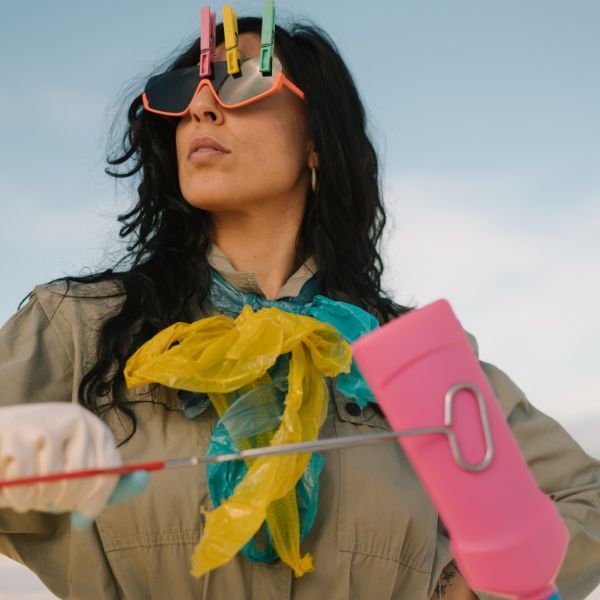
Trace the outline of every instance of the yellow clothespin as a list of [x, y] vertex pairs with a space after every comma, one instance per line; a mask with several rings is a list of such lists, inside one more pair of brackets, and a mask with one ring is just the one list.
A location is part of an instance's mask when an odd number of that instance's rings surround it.
[[240, 72], [240, 67], [239, 62], [241, 57], [238, 45], [238, 33], [237, 16], [231, 5], [224, 5], [222, 9], [225, 38], [226, 57], [227, 63], [228, 74], [235, 74]]

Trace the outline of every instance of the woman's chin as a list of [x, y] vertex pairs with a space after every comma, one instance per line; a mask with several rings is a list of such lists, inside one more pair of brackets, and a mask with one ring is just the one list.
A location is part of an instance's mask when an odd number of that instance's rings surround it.
[[206, 195], [201, 197], [195, 197], [191, 199], [185, 198], [186, 202], [193, 207], [202, 210], [210, 212], [215, 212], [235, 210], [235, 208], [228, 199], [220, 197], [215, 197]]

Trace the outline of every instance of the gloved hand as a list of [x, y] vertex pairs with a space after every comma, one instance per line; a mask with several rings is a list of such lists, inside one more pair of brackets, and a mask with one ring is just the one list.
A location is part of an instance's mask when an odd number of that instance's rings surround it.
[[[135, 496], [146, 488], [149, 482], [150, 476], [148, 471], [139, 470], [132, 472], [120, 477], [119, 482], [108, 500], [106, 505], [112, 505], [129, 499]], [[74, 527], [81, 530], [89, 527], [95, 522], [95, 517], [87, 517], [76, 509], [71, 515], [71, 521]], [[51, 512], [63, 512], [59, 510], [55, 510], [53, 506]]]
[[[77, 404], [59, 402], [7, 406], [0, 408], [0, 481], [23, 477], [96, 468], [106, 468], [122, 466], [122, 461], [111, 432], [107, 425], [92, 413]], [[89, 526], [107, 503], [113, 503], [129, 498], [143, 490], [148, 485], [149, 473], [140, 471], [122, 478], [120, 484], [118, 476], [101, 476], [77, 479], [68, 479], [50, 483], [0, 488], [0, 508], [10, 508], [18, 512], [36, 511], [57, 512], [75, 511], [72, 515], [73, 524], [79, 528]]]

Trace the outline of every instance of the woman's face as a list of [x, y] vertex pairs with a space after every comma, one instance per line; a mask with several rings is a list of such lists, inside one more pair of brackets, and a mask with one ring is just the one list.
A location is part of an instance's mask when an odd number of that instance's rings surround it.
[[[208, 86], [203, 86], [192, 102], [189, 113], [180, 119], [176, 129], [176, 140], [179, 182], [183, 197], [192, 205], [212, 212], [229, 211], [250, 211], [256, 206], [274, 202], [284, 205], [293, 198], [304, 203], [309, 180], [309, 158], [312, 148], [306, 126], [305, 103], [284, 86], [280, 91], [249, 105], [235, 109], [225, 109], [215, 99]], [[190, 146], [195, 138], [206, 135], [215, 139], [230, 152], [198, 160], [190, 159]], [[260, 51], [260, 37], [252, 32], [239, 35], [239, 45], [243, 58], [258, 58]], [[216, 47], [215, 61], [225, 60], [224, 45]]]

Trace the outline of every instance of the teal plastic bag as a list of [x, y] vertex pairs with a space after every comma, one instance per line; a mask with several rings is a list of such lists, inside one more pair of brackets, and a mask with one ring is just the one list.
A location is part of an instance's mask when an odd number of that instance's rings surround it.
[[[269, 372], [273, 382], [254, 389], [237, 397], [223, 417], [217, 420], [215, 425], [208, 449], [209, 456], [238, 451], [233, 439], [250, 438], [277, 428], [283, 412], [283, 405], [287, 389], [287, 377], [289, 366], [289, 355], [281, 355]], [[314, 452], [302, 477], [296, 485], [296, 496], [300, 521], [300, 540], [304, 539], [313, 526], [318, 506], [318, 495], [319, 477], [324, 466], [325, 460], [322, 454]], [[230, 462], [206, 465], [210, 495], [215, 508], [232, 495], [234, 489], [247, 473], [248, 469], [243, 461]], [[273, 546], [268, 524], [265, 522], [262, 527], [264, 538], [264, 548], [260, 548], [256, 537], [251, 539], [242, 549], [242, 553], [250, 560], [254, 562], [268, 563], [277, 560], [278, 556]]]

